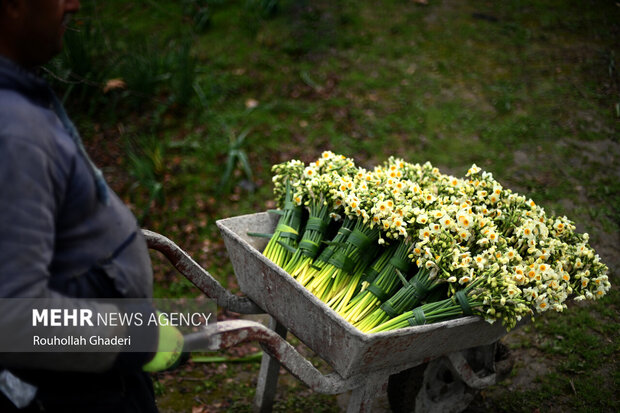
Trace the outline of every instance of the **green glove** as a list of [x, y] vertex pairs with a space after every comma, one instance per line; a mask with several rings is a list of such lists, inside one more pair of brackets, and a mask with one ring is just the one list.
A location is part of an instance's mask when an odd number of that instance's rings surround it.
[[176, 327], [168, 325], [159, 325], [159, 331], [158, 346], [157, 351], [153, 359], [143, 366], [143, 370], [147, 372], [156, 372], [170, 369], [176, 366], [181, 360], [183, 353], [184, 339], [182, 334]]

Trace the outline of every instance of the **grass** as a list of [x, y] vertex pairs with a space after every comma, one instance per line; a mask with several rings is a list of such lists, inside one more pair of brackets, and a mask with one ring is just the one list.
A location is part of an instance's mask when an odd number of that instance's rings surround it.
[[[552, 213], [571, 217], [592, 236], [592, 243], [610, 267], [611, 283], [618, 285], [619, 160], [620, 80], [617, 69], [620, 10], [613, 2], [564, 0], [487, 3], [430, 0], [427, 6], [401, 0], [374, 2], [288, 0], [284, 1], [150, 1], [139, 4], [114, 0], [86, 3], [62, 55], [48, 67], [62, 81], [54, 80], [96, 161], [103, 167], [109, 182], [148, 228], [169, 236], [234, 292], [238, 289], [215, 223], [217, 219], [271, 208], [270, 165], [293, 158], [310, 161], [327, 149], [353, 156], [363, 165], [373, 165], [394, 154], [415, 162], [430, 161], [444, 171], [461, 176], [473, 162], [490, 171], [503, 185], [528, 195]], [[517, 366], [514, 378], [485, 392], [472, 404], [471, 411], [618, 411], [618, 287], [604, 301], [573, 306], [562, 315], [545, 314], [528, 327], [514, 333], [513, 351], [520, 355], [532, 350], [550, 366], [530, 387], [515, 385], [524, 368]], [[173, 379], [162, 381], [162, 408], [173, 412], [220, 401], [213, 411], [240, 411], [250, 409], [255, 373], [234, 365], [220, 375], [218, 367], [201, 366], [199, 371], [220, 389], [203, 401], [204, 391], [183, 390]], [[337, 410], [336, 397], [313, 395], [293, 380], [283, 380], [277, 397], [281, 411]], [[181, 280], [157, 255], [153, 255], [157, 296], [197, 294], [188, 282]], [[103, 93], [104, 87], [110, 79], [122, 79], [126, 86]], [[217, 193], [223, 181], [229, 189]], [[236, 147], [235, 137], [244, 137]]]
[[546, 314], [530, 326], [524, 328], [525, 332], [519, 332], [519, 339], [511, 340], [512, 351], [536, 349], [540, 357], [552, 362], [553, 366], [546, 375], [534, 378], [535, 384], [522, 391], [504, 391], [514, 385], [511, 379], [485, 390], [487, 397], [479, 397], [470, 408], [472, 411], [529, 412], [537, 409], [575, 411], [617, 411], [620, 406], [616, 394], [620, 381], [617, 358], [620, 348], [617, 338], [620, 332], [618, 325], [618, 292], [616, 288], [607, 298], [589, 305], [572, 305], [566, 314]]

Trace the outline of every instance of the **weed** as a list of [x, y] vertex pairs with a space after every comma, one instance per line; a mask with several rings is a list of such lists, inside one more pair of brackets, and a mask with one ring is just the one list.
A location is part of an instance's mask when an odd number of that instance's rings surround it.
[[196, 59], [192, 56], [191, 51], [192, 44], [191, 39], [187, 38], [177, 45], [173, 43], [171, 46], [172, 51], [168, 57], [167, 66], [171, 74], [170, 82], [171, 94], [171, 101], [176, 105], [183, 107], [187, 107], [191, 102], [196, 93], [196, 69], [197, 63]]
[[211, 7], [213, 1], [205, 0], [183, 0], [183, 14], [191, 19], [194, 26], [194, 30], [198, 33], [203, 33], [210, 27], [212, 14]]
[[112, 71], [116, 58], [109, 58], [107, 45], [100, 22], [94, 19], [86, 18], [75, 21], [64, 37], [64, 44], [63, 51], [47, 65], [50, 83], [59, 90], [63, 91], [63, 100], [68, 101], [73, 105], [78, 105], [83, 108], [87, 108], [86, 112], [92, 114], [101, 106], [105, 99], [101, 92], [104, 81]]
[[156, 396], [162, 396], [166, 393], [166, 389], [165, 385], [158, 380], [157, 379], [153, 379], [153, 385], [154, 391]]
[[249, 13], [257, 15], [261, 18], [266, 19], [273, 17], [278, 11], [280, 0], [246, 0], [245, 8]]
[[[165, 167], [164, 161], [165, 151], [165, 143], [161, 141], [158, 137], [151, 135], [141, 137], [137, 137], [128, 149], [129, 167], [130, 174], [134, 177], [135, 181], [131, 188], [131, 193], [134, 194], [134, 204], [143, 204], [142, 211], [138, 217], [139, 222], [144, 223], [154, 202], [163, 202], [164, 198], [164, 193], [162, 181]], [[136, 189], [140, 189], [146, 192], [146, 200], [137, 198], [141, 192]]]
[[238, 167], [242, 170], [246, 177], [245, 186], [251, 192], [253, 192], [255, 188], [252, 171], [247, 155], [243, 148], [246, 138], [251, 131], [248, 127], [236, 136], [230, 132], [229, 137], [229, 144], [228, 148], [226, 166], [220, 182], [220, 191], [228, 191], [231, 183], [231, 179], [236, 168]]
[[145, 41], [139, 41], [135, 45], [141, 53], [128, 53], [122, 58], [118, 75], [127, 85], [123, 93], [126, 101], [132, 110], [142, 109], [145, 107], [152, 107], [152, 104], [157, 98], [162, 82], [166, 80], [168, 76], [164, 73], [165, 63], [160, 50], [156, 50], [153, 44]]

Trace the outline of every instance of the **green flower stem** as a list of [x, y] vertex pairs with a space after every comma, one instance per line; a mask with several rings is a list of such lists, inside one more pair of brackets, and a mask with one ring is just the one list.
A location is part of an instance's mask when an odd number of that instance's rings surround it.
[[439, 281], [429, 278], [430, 272], [427, 268], [421, 268], [413, 278], [402, 287], [388, 300], [367, 317], [362, 320], [356, 325], [361, 331], [366, 332], [383, 323], [389, 319], [401, 314], [406, 311], [411, 309], [417, 307], [432, 289], [439, 285]]
[[395, 248], [393, 246], [385, 250], [383, 250], [371, 266], [367, 267], [362, 278], [359, 292], [358, 290], [348, 304], [338, 311], [342, 316], [346, 309], [354, 306], [364, 298], [365, 294], [362, 294], [370, 284], [375, 281], [383, 269], [387, 264], [395, 252]]
[[359, 289], [361, 281], [367, 267], [366, 262], [361, 262], [356, 267], [353, 276], [351, 276], [349, 280], [345, 282], [340, 286], [334, 287], [339, 291], [326, 303], [337, 312], [346, 306], [355, 293]]
[[322, 298], [326, 293], [333, 283], [333, 279], [335, 276], [335, 274], [338, 270], [334, 265], [330, 264], [326, 264], [321, 270], [314, 278], [308, 286], [308, 290], [318, 297], [319, 299], [323, 300]]
[[[408, 319], [413, 318], [413, 310], [411, 310], [402, 314], [383, 323], [375, 327], [366, 333], [373, 333], [407, 327], [410, 326]], [[430, 313], [449, 305], [451, 301], [448, 300], [450, 299], [447, 299], [436, 302], [429, 303], [422, 306], [422, 307], [426, 316], [427, 311]]]
[[302, 211], [301, 207], [295, 206], [292, 200], [292, 194], [289, 186], [287, 185], [285, 201], [281, 216], [274, 233], [263, 252], [264, 255], [278, 266], [283, 267], [292, 255], [281, 243], [292, 247], [296, 246], [300, 228]]
[[332, 240], [313, 262], [304, 269], [300, 269], [296, 279], [303, 285], [309, 289], [309, 285], [314, 279], [328, 263], [329, 259], [333, 256], [339, 245], [345, 242], [348, 236], [352, 231], [355, 225], [355, 221], [348, 218], [345, 218], [339, 230]]
[[314, 278], [312, 282], [308, 284], [308, 289], [323, 301], [327, 302], [337, 294], [340, 289], [347, 285], [351, 278], [352, 274], [359, 270], [358, 266], [367, 264], [368, 260], [363, 258], [368, 257], [379, 237], [379, 231], [377, 227], [372, 228], [363, 223], [361, 220], [357, 220], [354, 228], [343, 245], [339, 247], [329, 259], [328, 264], [324, 266]]
[[322, 197], [312, 200], [309, 206], [309, 216], [304, 233], [299, 243], [296, 251], [288, 262], [284, 269], [290, 274], [295, 277], [301, 270], [311, 264], [320, 251], [321, 244], [330, 220], [329, 214], [332, 207], [325, 202]]
[[[410, 311], [405, 312], [394, 318], [365, 331], [367, 333], [373, 333], [407, 327], [417, 325], [428, 324], [436, 322], [443, 321], [472, 313], [473, 310], [480, 307], [484, 304], [477, 295], [475, 289], [483, 280], [483, 278], [479, 278], [469, 283], [465, 288], [456, 293], [461, 294], [461, 299], [465, 300], [466, 304], [461, 304], [456, 294], [452, 297], [439, 301], [424, 304]], [[416, 317], [416, 312], [421, 313], [423, 321], [419, 321]]]
[[[399, 279], [394, 260], [408, 260], [409, 243], [399, 242], [395, 248], [387, 250], [384, 254], [391, 254], [391, 256], [373, 283], [361, 293], [362, 297], [358, 300], [352, 300], [352, 303], [340, 314], [348, 321], [354, 324], [361, 320], [372, 312], [383, 302], [394, 293], [399, 284]], [[376, 296], [378, 294], [383, 296]]]

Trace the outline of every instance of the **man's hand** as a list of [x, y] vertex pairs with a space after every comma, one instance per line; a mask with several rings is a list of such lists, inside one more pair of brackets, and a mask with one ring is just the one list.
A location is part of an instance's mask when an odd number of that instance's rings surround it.
[[173, 369], [179, 365], [184, 361], [183, 353], [184, 339], [182, 334], [176, 327], [168, 325], [160, 325], [157, 351], [154, 356], [153, 359], [143, 366], [143, 370], [147, 372], [155, 372]]

